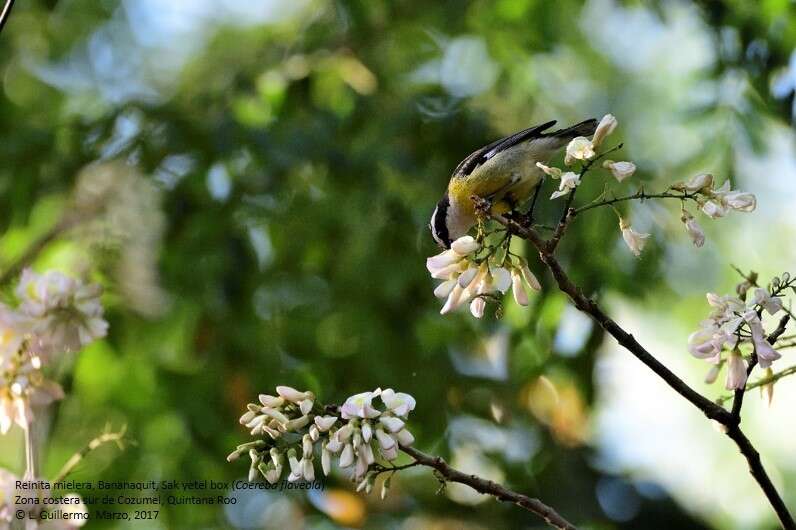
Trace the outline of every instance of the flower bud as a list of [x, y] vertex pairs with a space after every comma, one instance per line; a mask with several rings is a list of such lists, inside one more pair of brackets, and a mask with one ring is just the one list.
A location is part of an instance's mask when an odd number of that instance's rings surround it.
[[363, 420], [361, 428], [361, 435], [364, 442], [366, 443], [370, 442], [372, 435], [372, 428], [370, 422], [367, 420]]
[[292, 387], [286, 386], [277, 386], [276, 389], [277, 393], [283, 398], [291, 402], [296, 403], [306, 399], [314, 399], [314, 395], [310, 392], [301, 392]]
[[285, 399], [281, 397], [277, 397], [265, 394], [260, 394], [258, 397], [260, 402], [264, 407], [275, 408], [281, 407], [284, 403]]
[[568, 166], [573, 164], [577, 160], [588, 160], [594, 157], [595, 153], [592, 142], [586, 137], [579, 136], [570, 141], [566, 148], [565, 163]]
[[313, 463], [311, 458], [304, 458], [301, 462], [302, 475], [305, 480], [310, 482], [315, 480], [314, 469]]
[[399, 444], [405, 446], [410, 446], [415, 440], [414, 436], [406, 429], [402, 429], [404, 430], [399, 431], [396, 436]]
[[461, 256], [465, 256], [470, 254], [474, 252], [480, 248], [480, 244], [471, 236], [463, 236], [452, 242], [451, 247], [453, 251]]
[[529, 302], [528, 297], [523, 285], [521, 274], [516, 268], [511, 269], [512, 288], [513, 296], [517, 304], [523, 306], [527, 306]]
[[346, 444], [342, 452], [339, 460], [339, 464], [341, 468], [346, 468], [351, 466], [354, 462], [354, 453], [353, 448], [351, 444]]
[[338, 418], [334, 416], [326, 415], [328, 416], [314, 416], [314, 422], [315, 424], [321, 432], [327, 432], [336, 422]]
[[389, 449], [395, 446], [395, 440], [381, 429], [377, 429], [375, 434], [378, 441], [380, 445], [383, 449]]
[[606, 137], [614, 131], [618, 124], [617, 118], [610, 114], [606, 114], [601, 120], [598, 125], [592, 138], [591, 144], [595, 149], [600, 146]]
[[404, 426], [404, 422], [400, 419], [395, 417], [389, 416], [383, 416], [378, 420], [391, 432], [397, 432], [401, 430]]
[[331, 453], [328, 449], [326, 443], [322, 444], [321, 457], [321, 464], [324, 475], [327, 476], [330, 474], [331, 468]]
[[636, 171], [636, 167], [634, 163], [626, 161], [621, 161], [615, 162], [611, 160], [607, 160], [603, 162], [603, 167], [610, 170], [613, 176], [620, 182], [633, 175]]
[[730, 354], [728, 362], [728, 371], [725, 386], [726, 390], [739, 390], [745, 387], [747, 376], [746, 372], [747, 368], [746, 362], [741, 355], [740, 351], [736, 347]]

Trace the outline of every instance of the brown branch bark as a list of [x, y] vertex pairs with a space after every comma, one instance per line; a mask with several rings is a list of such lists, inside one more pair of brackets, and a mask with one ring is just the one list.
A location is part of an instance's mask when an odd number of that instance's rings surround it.
[[796, 524], [787, 508], [763, 467], [758, 453], [739, 427], [740, 418], [695, 391], [659, 361], [605, 313], [595, 301], [589, 298], [572, 282], [555, 257], [548, 244], [533, 228], [525, 227], [500, 215], [493, 214], [492, 218], [520, 237], [529, 241], [536, 249], [542, 262], [552, 274], [560, 290], [567, 294], [578, 309], [587, 314], [622, 346], [654, 372], [679, 394], [702, 412], [707, 417], [720, 423], [726, 427], [726, 433], [736, 444], [748, 463], [751, 475], [758, 483], [778, 517], [784, 530], [796, 530]]
[[421, 465], [433, 468], [446, 480], [466, 485], [481, 493], [493, 496], [501, 501], [512, 503], [542, 518], [550, 527], [562, 530], [576, 530], [576, 527], [561, 516], [551, 507], [539, 500], [510, 490], [496, 483], [471, 474], [466, 474], [451, 467], [440, 457], [429, 455], [409, 446], [400, 449]]

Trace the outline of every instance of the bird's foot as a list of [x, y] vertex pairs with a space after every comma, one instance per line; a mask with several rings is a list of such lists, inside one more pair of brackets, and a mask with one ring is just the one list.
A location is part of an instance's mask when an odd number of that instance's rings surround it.
[[477, 216], [483, 219], [489, 218], [491, 211], [492, 205], [491, 201], [482, 197], [474, 195], [470, 197], [473, 202], [475, 208], [475, 212]]
[[534, 220], [532, 214], [528, 213], [524, 213], [514, 210], [507, 213], [506, 216], [507, 218], [523, 227], [527, 228], [533, 226]]

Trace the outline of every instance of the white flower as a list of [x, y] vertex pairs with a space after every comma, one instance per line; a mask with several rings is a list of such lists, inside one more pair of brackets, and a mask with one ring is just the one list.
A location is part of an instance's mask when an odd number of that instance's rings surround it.
[[395, 460], [398, 456], [398, 447], [395, 443], [391, 448], [388, 449], [380, 448], [380, 452], [383, 457], [389, 461]]
[[313, 450], [313, 442], [311, 437], [308, 433], [302, 437], [302, 454], [303, 458], [308, 458], [312, 456]]
[[459, 276], [457, 281], [460, 287], [464, 289], [470, 286], [478, 274], [480, 269], [475, 267], [471, 266], [461, 274]]
[[403, 429], [395, 435], [399, 444], [404, 446], [408, 446], [412, 444], [415, 439], [413, 435], [406, 429]]
[[541, 285], [536, 277], [530, 270], [526, 262], [521, 264], [520, 270], [524, 280], [531, 288], [537, 291], [541, 291]]
[[504, 267], [490, 267], [489, 273], [491, 277], [491, 285], [497, 292], [504, 293], [511, 287], [511, 275], [508, 269]]
[[445, 303], [441, 309], [440, 314], [444, 315], [453, 311], [467, 301], [468, 297], [464, 296], [466, 290], [460, 286], [457, 282], [451, 291]]
[[466, 256], [476, 251], [480, 248], [480, 244], [471, 236], [465, 235], [452, 242], [451, 246], [451, 250], [452, 250], [461, 256]]
[[567, 146], [565, 157], [565, 165], [570, 166], [577, 160], [588, 160], [594, 157], [596, 153], [595, 152], [591, 141], [585, 137], [579, 136], [571, 140]]
[[720, 188], [714, 191], [710, 192], [710, 199], [702, 207], [702, 211], [711, 218], [720, 218], [727, 214], [730, 210], [734, 210], [744, 212], [752, 212], [756, 207], [756, 197], [750, 193], [730, 190], [730, 183], [728, 178]]
[[313, 421], [318, 428], [321, 432], [325, 432], [329, 430], [335, 423], [338, 419], [337, 417], [328, 415], [323, 416], [315, 416]]
[[286, 425], [290, 422], [289, 418], [280, 411], [279, 410], [266, 407], [262, 407], [261, 411], [264, 416], [260, 416], [252, 421], [265, 418], [265, 416], [271, 417], [281, 424]]
[[406, 417], [410, 411], [414, 410], [416, 405], [416, 401], [414, 397], [408, 394], [399, 392], [397, 394], [393, 389], [389, 388], [382, 391], [380, 396], [382, 401], [388, 409], [394, 414], [401, 417]]
[[331, 470], [331, 453], [328, 449], [326, 443], [323, 443], [321, 453], [321, 464], [324, 475], [328, 476]]
[[781, 354], [774, 349], [768, 341], [760, 319], [756, 311], [750, 310], [743, 315], [743, 319], [748, 323], [752, 334], [752, 341], [754, 345], [756, 354], [761, 368], [766, 368], [770, 367], [772, 362], [782, 357]]
[[726, 390], [735, 390], [742, 389], [745, 387], [747, 375], [746, 372], [747, 368], [747, 364], [737, 349], [734, 349], [730, 354], [728, 362], [728, 371], [725, 386]]
[[21, 302], [19, 308], [21, 313], [35, 320], [33, 331], [41, 341], [54, 350], [65, 351], [76, 351], [91, 342], [106, 335], [108, 324], [103, 318], [103, 309], [100, 302], [101, 288], [98, 284], [86, 284], [55, 271], [48, 271], [41, 276], [27, 268], [22, 274], [16, 293]]
[[511, 269], [512, 286], [513, 296], [517, 304], [523, 306], [527, 306], [529, 302], [528, 295], [524, 288], [521, 274], [519, 270], [515, 268]]
[[264, 407], [275, 408], [281, 407], [284, 403], [285, 399], [281, 397], [277, 397], [265, 394], [259, 394], [258, 398], [260, 402]]
[[673, 188], [693, 193], [696, 192], [710, 192], [713, 186], [714, 178], [712, 174], [699, 174], [690, 178], [684, 183], [679, 183], [671, 187]]
[[400, 419], [396, 417], [382, 416], [379, 420], [387, 429], [389, 432], [394, 433], [400, 431], [405, 426], [404, 422]]
[[771, 296], [767, 290], [762, 288], [756, 288], [752, 302], [759, 305], [771, 315], [773, 315], [783, 309], [783, 303], [781, 297]]
[[600, 146], [606, 137], [614, 131], [618, 124], [618, 122], [614, 116], [610, 114], [606, 114], [600, 121], [596, 129], [592, 139], [591, 144], [595, 149]]
[[450, 279], [441, 283], [436, 287], [434, 291], [434, 295], [438, 298], [442, 299], [446, 299], [451, 293], [454, 288], [458, 283], [458, 279]]
[[358, 455], [361, 456], [367, 465], [373, 464], [375, 461], [375, 456], [372, 448], [370, 444], [364, 444], [359, 448]]
[[540, 162], [536, 162], [536, 166], [549, 176], [555, 179], [560, 178], [562, 174], [562, 170], [558, 168], [548, 166]]
[[650, 237], [650, 234], [646, 233], [639, 233], [632, 229], [630, 222], [621, 217], [619, 223], [623, 239], [634, 255], [638, 257], [646, 244], [646, 239]]
[[339, 462], [340, 467], [345, 468], [351, 466], [354, 462], [354, 453], [353, 448], [351, 444], [346, 444], [342, 452], [340, 457]]
[[343, 447], [343, 442], [336, 436], [332, 436], [329, 440], [326, 445], [326, 449], [332, 453], [336, 453], [340, 451]]
[[395, 444], [395, 439], [381, 429], [377, 429], [375, 433], [377, 439], [381, 448], [387, 450], [391, 449]]
[[754, 211], [756, 207], [756, 195], [747, 192], [735, 191], [731, 191], [723, 196], [723, 200], [731, 209], [739, 211], [748, 212]]
[[573, 172], [567, 172], [561, 175], [561, 181], [559, 185], [559, 190], [550, 195], [551, 200], [568, 194], [570, 191], [575, 189], [580, 183], [580, 176]]
[[471, 301], [470, 306], [470, 311], [473, 317], [478, 318], [478, 319], [483, 318], [485, 312], [486, 306], [485, 300], [481, 297], [477, 297]]
[[682, 212], [681, 220], [684, 224], [687, 232], [691, 238], [693, 243], [696, 247], [703, 247], [705, 240], [705, 234], [701, 227], [691, 214], [684, 209]]
[[620, 182], [634, 174], [636, 170], [636, 167], [634, 163], [626, 161], [621, 161], [615, 162], [611, 160], [607, 160], [603, 162], [603, 167], [610, 170], [613, 176]]
[[349, 419], [357, 417], [362, 418], [373, 418], [379, 416], [380, 412], [372, 406], [372, 400], [380, 394], [380, 391], [364, 392], [349, 397], [342, 406], [340, 410], [341, 416], [345, 419]]
[[294, 388], [287, 386], [277, 386], [276, 389], [277, 393], [284, 399], [293, 403], [298, 403], [302, 401], [307, 399], [314, 400], [314, 394], [308, 391], [302, 392], [299, 391]]
[[712, 219], [719, 218], [725, 216], [728, 210], [724, 207], [718, 202], [710, 200], [703, 204], [702, 209], [703, 213]]
[[314, 468], [313, 463], [311, 459], [304, 457], [301, 462], [301, 467], [302, 475], [305, 480], [310, 482], [315, 480]]
[[717, 327], [709, 328], [706, 327], [691, 334], [688, 339], [688, 349], [691, 354], [697, 358], [708, 359], [716, 357], [719, 354], [724, 343], [724, 337]]

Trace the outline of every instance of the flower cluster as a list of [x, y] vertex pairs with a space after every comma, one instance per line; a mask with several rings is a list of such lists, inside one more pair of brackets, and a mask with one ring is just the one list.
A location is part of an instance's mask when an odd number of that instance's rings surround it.
[[443, 280], [435, 289], [434, 294], [445, 301], [440, 314], [446, 314], [469, 302], [471, 314], [477, 318], [483, 318], [487, 298], [505, 294], [511, 287], [516, 303], [527, 307], [529, 301], [526, 286], [539, 291], [541, 286], [524, 259], [509, 252], [506, 241], [494, 247], [485, 245], [470, 236], [464, 236], [453, 242], [451, 248], [427, 259], [427, 268], [433, 278]]
[[337, 457], [340, 468], [351, 470], [351, 477], [358, 485], [358, 490], [370, 491], [381, 467], [377, 462], [377, 453], [384, 461], [391, 462], [397, 458], [399, 447], [412, 445], [414, 438], [406, 427], [406, 419], [417, 403], [412, 396], [389, 389], [379, 389], [350, 396], [341, 407], [321, 407], [316, 404], [314, 395], [310, 391], [302, 392], [288, 386], [277, 386], [275, 395], [260, 394], [258, 403], [249, 403], [247, 412], [239, 419], [251, 431], [251, 435], [267, 437], [240, 445], [226, 459], [232, 462], [247, 452], [251, 461], [249, 476], [251, 482], [261, 475], [270, 483], [278, 482], [285, 468], [289, 468], [288, 481], [315, 480], [315, 454], [320, 453], [321, 468], [325, 476], [330, 473], [333, 455]]
[[103, 310], [100, 300], [101, 290], [98, 285], [86, 284], [55, 271], [50, 271], [41, 275], [25, 269], [16, 291], [20, 304], [15, 308], [0, 304], [0, 434], [5, 434], [15, 422], [25, 428], [32, 419], [32, 406], [45, 405], [63, 398], [63, 391], [59, 385], [45, 377], [43, 369], [57, 359], [58, 354], [76, 350], [107, 333], [107, 323], [103, 318]]
[[[715, 180], [712, 174], [697, 174], [686, 181], [675, 184], [669, 189], [683, 193], [683, 199], [688, 198], [694, 200], [701, 211], [711, 219], [723, 217], [733, 210], [741, 212], [752, 212], [756, 207], [756, 196], [750, 193], [730, 189], [730, 180], [725, 180], [721, 187], [715, 189]], [[699, 248], [705, 244], [705, 233], [692, 214], [683, 207], [681, 211], [681, 220], [694, 245]]]
[[721, 187], [715, 189], [715, 180], [712, 174], [698, 174], [687, 181], [673, 185], [672, 189], [696, 195], [695, 199], [703, 212], [712, 219], [723, 217], [732, 210], [743, 212], [752, 212], [756, 207], [756, 196], [750, 193], [730, 189], [730, 180], [725, 180]]
[[[582, 136], [572, 139], [567, 146], [564, 164], [569, 167], [578, 161], [587, 162], [598, 156], [598, 149], [608, 135], [614, 131], [618, 123], [615, 117], [609, 114], [602, 118], [591, 140]], [[572, 171], [566, 171], [537, 162], [536, 166], [547, 175], [555, 179], [560, 179], [559, 189], [550, 196], [551, 200], [567, 195], [580, 184], [582, 174], [578, 174]], [[621, 182], [635, 173], [637, 167], [632, 162], [607, 160], [603, 162], [603, 167], [609, 170], [616, 179]]]
[[[688, 351], [697, 358], [705, 359], [714, 364], [705, 381], [710, 383], [716, 380], [722, 364], [727, 363], [728, 371], [725, 385], [728, 391], [745, 388], [748, 366], [746, 357], [754, 357], [761, 368], [768, 369], [781, 355], [774, 347], [769, 340], [771, 333], [766, 331], [763, 321], [765, 314], [773, 316], [784, 310], [781, 293], [792, 285], [789, 276], [785, 275], [782, 279], [776, 278], [768, 289], [749, 285], [748, 281], [741, 284], [737, 290], [738, 296], [727, 295], [723, 296], [712, 293], [707, 294], [708, 303], [713, 308], [708, 318], [700, 322], [700, 328], [688, 337]], [[751, 351], [746, 354], [742, 351], [751, 347]], [[727, 358], [723, 358], [724, 351], [729, 351]], [[747, 291], [754, 288], [750, 298]]]

